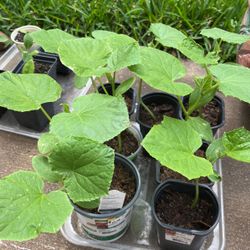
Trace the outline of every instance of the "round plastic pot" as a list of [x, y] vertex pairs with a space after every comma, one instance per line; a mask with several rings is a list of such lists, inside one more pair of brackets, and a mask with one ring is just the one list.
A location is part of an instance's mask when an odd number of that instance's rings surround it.
[[204, 199], [208, 201], [212, 204], [213, 212], [214, 217], [212, 226], [206, 230], [196, 230], [186, 229], [163, 223], [158, 217], [155, 210], [155, 205], [161, 194], [163, 190], [170, 189], [177, 192], [182, 193], [188, 193], [194, 197], [195, 193], [195, 185], [190, 183], [186, 183], [178, 181], [166, 181], [157, 187], [154, 193], [153, 198], [153, 207], [152, 212], [157, 225], [157, 235], [159, 244], [162, 249], [181, 250], [198, 250], [202, 245], [204, 241], [207, 237], [214, 229], [219, 222], [220, 214], [220, 208], [217, 197], [214, 192], [210, 188], [205, 185], [199, 185], [200, 193], [200, 198]]
[[[224, 101], [221, 97], [217, 96], [215, 96], [213, 100], [215, 100], [218, 104], [220, 108], [220, 112], [221, 111], [218, 124], [215, 126], [211, 126], [213, 134], [214, 135], [215, 135], [218, 129], [224, 126], [225, 120], [225, 106]], [[185, 105], [189, 100], [189, 96], [185, 96], [183, 99], [183, 104]], [[184, 118], [182, 111], [180, 109], [180, 115], [181, 119], [185, 119]]]
[[133, 207], [134, 204], [138, 198], [140, 193], [141, 186], [141, 182], [140, 175], [135, 165], [129, 160], [125, 157], [119, 154], [115, 154], [115, 163], [119, 162], [123, 167], [128, 169], [134, 174], [136, 182], [136, 191], [134, 196], [132, 200], [121, 209], [111, 212], [99, 214], [95, 214], [87, 212], [75, 204], [73, 204], [74, 208], [76, 212], [80, 223], [84, 231], [88, 237], [95, 240], [102, 241], [111, 242], [116, 240], [123, 236], [126, 232], [130, 223]]
[[[129, 110], [129, 116], [130, 116], [134, 113], [136, 104], [136, 94], [134, 89], [132, 88], [129, 89], [129, 90], [125, 92], [125, 96], [126, 94], [132, 101], [131, 110]], [[111, 96], [112, 94], [112, 88], [110, 83], [106, 83], [108, 84], [104, 84], [104, 86], [107, 91]], [[98, 88], [98, 92], [102, 94], [106, 94], [105, 93], [103, 89], [102, 86], [99, 86]], [[119, 83], [115, 83], [115, 89], [121, 84]]]
[[[40, 27], [32, 25], [25, 25], [27, 26], [22, 26], [18, 28], [14, 29], [10, 36], [10, 37], [14, 44], [15, 43], [18, 49], [25, 49], [24, 42], [20, 42], [15, 40], [16, 37], [19, 31], [32, 32], [37, 31], [41, 29]], [[39, 48], [39, 46], [35, 44], [33, 44], [31, 48], [30, 47], [29, 51], [32, 51]]]
[[[37, 131], [41, 132], [42, 131], [46, 128], [49, 123], [49, 121], [42, 112], [41, 110], [37, 110], [33, 111], [23, 112], [11, 111], [13, 115], [19, 124], [24, 127]], [[51, 117], [55, 114], [54, 107], [53, 103], [46, 103], [42, 105], [43, 107]]]
[[[180, 110], [180, 106], [177, 99], [173, 96], [169, 94], [163, 93], [149, 93], [151, 94], [147, 94], [142, 97], [142, 100], [146, 106], [152, 103], [163, 104], [172, 104], [175, 108], [174, 118], [179, 118]], [[140, 120], [141, 114], [141, 110], [142, 108], [140, 104], [138, 104], [138, 109], [136, 113], [136, 121], [139, 123], [141, 132], [144, 138], [146, 135], [152, 127], [146, 124]]]
[[[162, 183], [163, 182], [165, 181], [161, 181], [160, 177], [161, 173], [160, 172], [161, 166], [160, 162], [156, 161], [156, 182], [158, 185]], [[202, 148], [205, 152], [208, 147], [209, 145], [207, 142], [203, 142], [202, 147], [201, 145], [201, 150]], [[215, 182], [210, 182], [206, 183], [202, 183], [205, 185], [209, 186], [211, 188], [213, 187], [214, 183]], [[166, 182], [168, 180], [167, 178]], [[182, 181], [181, 179], [180, 181]], [[184, 180], [183, 182], [185, 182]], [[178, 179], [177, 180], [178, 182]]]

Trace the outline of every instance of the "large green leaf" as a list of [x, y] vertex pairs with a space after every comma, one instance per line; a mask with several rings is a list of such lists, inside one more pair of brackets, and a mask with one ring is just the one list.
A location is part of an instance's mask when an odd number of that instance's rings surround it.
[[140, 51], [141, 57], [141, 63], [137, 65], [129, 67], [131, 71], [133, 71], [136, 75], [144, 80], [148, 84], [152, 87], [169, 93], [181, 96], [185, 96], [192, 92], [192, 88], [187, 84], [176, 81], [178, 79], [184, 76], [186, 72], [184, 65], [177, 59], [173, 56], [165, 52], [161, 51], [157, 49], [146, 47], [141, 47]]
[[62, 181], [62, 177], [58, 172], [54, 171], [52, 171], [51, 166], [48, 161], [48, 158], [44, 156], [34, 156], [32, 159], [32, 165], [33, 167], [40, 176], [45, 180], [54, 183], [52, 182], [57, 182]]
[[0, 180], [0, 240], [13, 240], [20, 241], [32, 239], [36, 237], [41, 233], [56, 233], [71, 213], [73, 209], [66, 194], [60, 191], [55, 191], [48, 193], [43, 193], [43, 183], [41, 178], [34, 172], [23, 171], [19, 171]]
[[219, 81], [219, 90], [226, 96], [230, 96], [235, 97], [243, 101], [250, 103], [250, 86], [249, 82], [250, 76], [250, 69], [247, 68], [242, 66], [237, 65], [221, 64], [217, 64], [219, 65], [214, 65], [209, 68], [212, 73]]
[[212, 143], [210, 145], [207, 150], [206, 154], [208, 159], [213, 162], [222, 157], [227, 156], [236, 160], [244, 162], [250, 163], [250, 131], [249, 131], [244, 128], [240, 128], [227, 132], [225, 132], [222, 137], [216, 140]]
[[97, 30], [92, 32], [93, 37], [106, 43], [109, 48], [111, 49], [112, 53], [107, 62], [109, 68], [109, 72], [117, 71], [123, 68], [140, 63], [140, 60], [139, 45], [137, 41], [127, 35], [119, 34], [112, 32], [100, 30]]
[[11, 110], [20, 111], [25, 111], [36, 110], [40, 108], [41, 104], [49, 102], [53, 102], [59, 99], [62, 90], [60, 86], [57, 82], [47, 75], [43, 74], [15, 74], [8, 72], [0, 74], [0, 106], [5, 107]]
[[194, 131], [192, 127], [188, 127], [185, 121], [179, 120], [172, 118], [165, 117], [162, 123], [153, 127], [143, 140], [142, 144], [149, 154], [156, 159], [163, 165], [181, 174], [189, 179], [193, 179], [198, 178], [202, 176], [210, 176], [213, 172], [213, 168], [211, 163], [205, 159], [194, 155], [195, 152], [199, 149], [202, 144], [202, 141], [198, 133]]
[[103, 142], [113, 138], [128, 127], [129, 127], [129, 120], [127, 108], [124, 99], [121, 97], [115, 97], [106, 95], [98, 94], [90, 94], [85, 96], [79, 97], [74, 101], [73, 106], [73, 111], [70, 113], [63, 113], [53, 116], [50, 126], [51, 132], [57, 136], [61, 137], [72, 136], [81, 136], [89, 138], [96, 141]]
[[213, 28], [209, 29], [205, 29], [201, 30], [201, 34], [204, 36], [215, 39], [221, 39], [226, 42], [236, 44], [241, 44], [249, 40], [250, 40], [250, 36], [246, 35], [238, 34], [226, 31], [222, 29], [218, 28]]
[[62, 42], [59, 48], [59, 55], [62, 63], [71, 69], [79, 76], [84, 77], [97, 76], [101, 76], [108, 71], [107, 65], [107, 61], [111, 54], [111, 50], [109, 46], [104, 41], [91, 38], [81, 38]]
[[209, 54], [205, 55], [203, 48], [193, 40], [190, 38], [184, 35], [183, 33], [172, 27], [161, 23], [153, 23], [155, 24], [151, 24], [150, 30], [153, 32], [156, 37], [156, 40], [165, 46], [177, 49], [178, 50], [193, 61], [199, 64], [217, 64], [219, 58], [212, 53], [207, 53]]
[[30, 35], [33, 39], [34, 42], [39, 45], [47, 52], [54, 53], [58, 53], [58, 50], [60, 43], [69, 40], [76, 39], [76, 37], [70, 34], [59, 29], [53, 29], [49, 30], [41, 30], [34, 32], [30, 33]]
[[49, 162], [53, 171], [57, 171], [63, 176], [64, 186], [71, 199], [75, 202], [83, 201], [84, 202], [95, 200], [108, 193], [109, 187], [111, 183], [114, 169], [114, 151], [106, 145], [99, 143], [83, 137], [79, 138], [68, 137], [56, 144], [52, 152], [49, 156]]

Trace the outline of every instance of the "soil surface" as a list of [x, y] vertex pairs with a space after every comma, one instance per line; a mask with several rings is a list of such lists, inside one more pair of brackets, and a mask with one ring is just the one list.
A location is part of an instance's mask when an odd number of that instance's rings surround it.
[[[121, 133], [122, 148], [122, 152], [119, 152], [122, 154], [126, 156], [128, 156], [135, 152], [138, 149], [139, 145], [138, 141], [137, 140], [132, 133], [127, 130], [126, 130]], [[115, 150], [115, 152], [118, 152], [119, 150], [118, 141], [118, 137], [116, 137], [107, 142], [105, 144], [109, 146]]]
[[194, 198], [188, 194], [184, 193], [180, 193], [170, 189], [165, 189], [160, 196], [158, 200], [155, 205], [156, 207], [156, 213], [158, 218], [164, 223], [187, 229], [206, 230], [212, 226], [213, 222], [213, 208], [211, 204], [207, 201], [201, 198], [195, 208], [191, 208], [192, 203]]
[[23, 42], [24, 41], [24, 37], [26, 33], [21, 33], [23, 32], [18, 31], [17, 36], [16, 34], [15, 40], [19, 42]]
[[[180, 174], [166, 167], [162, 166], [160, 168], [160, 181], [162, 182], [169, 179], [174, 179], [183, 181], [191, 183], [195, 183], [195, 180], [188, 180], [187, 178]], [[204, 158], [206, 157], [204, 149], [201, 148], [197, 150], [195, 154], [197, 156]], [[200, 178], [199, 179], [199, 183], [202, 184], [209, 184], [212, 182], [206, 177], [202, 177]]]
[[133, 104], [133, 100], [134, 99], [130, 98], [129, 94], [125, 94], [127, 93], [123, 94], [123, 96], [125, 100], [128, 110], [129, 113], [130, 111], [131, 113]]
[[[130, 202], [133, 198], [135, 194], [136, 190], [136, 181], [135, 177], [132, 172], [128, 169], [122, 166], [121, 163], [119, 163], [115, 165], [115, 167], [111, 185], [110, 188], [110, 190], [118, 190], [118, 191], [126, 193], [125, 200], [123, 206], [124, 206]], [[99, 208], [94, 208], [96, 209], [83, 209], [91, 213], [99, 214], [98, 209]]]
[[155, 116], [156, 119], [154, 120], [148, 112], [141, 106], [139, 118], [141, 122], [142, 122], [149, 126], [154, 126], [152, 125], [158, 124], [162, 121], [164, 116], [175, 117], [175, 106], [172, 104], [165, 104], [167, 103], [162, 104], [154, 103], [150, 103], [152, 104], [147, 104], [147, 106], [152, 112]]
[[51, 64], [49, 63], [44, 62], [40, 62], [34, 61], [35, 63], [35, 73], [42, 73], [47, 74], [51, 67]]
[[[201, 113], [202, 118], [209, 122], [211, 126], [215, 126], [219, 124], [220, 123], [221, 111], [219, 104], [216, 100], [212, 99], [214, 100], [211, 101], [206, 105], [202, 108], [202, 115]], [[195, 111], [190, 115], [195, 117], [199, 115], [199, 111]]]

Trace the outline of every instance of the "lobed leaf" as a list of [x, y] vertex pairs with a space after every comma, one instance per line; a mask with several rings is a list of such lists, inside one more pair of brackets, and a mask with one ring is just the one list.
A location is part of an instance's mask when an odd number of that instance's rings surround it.
[[53, 233], [57, 232], [71, 213], [73, 209], [66, 194], [60, 191], [55, 191], [47, 193], [47, 194], [43, 192], [43, 181], [36, 173], [27, 171], [19, 171], [0, 180], [0, 240], [11, 240], [20, 241], [29, 240], [37, 237], [41, 233]]

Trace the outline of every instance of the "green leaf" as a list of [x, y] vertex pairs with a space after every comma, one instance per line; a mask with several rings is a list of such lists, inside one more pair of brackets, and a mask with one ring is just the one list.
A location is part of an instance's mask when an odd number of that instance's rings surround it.
[[226, 42], [236, 44], [241, 44], [250, 40], [250, 37], [247, 35], [238, 34], [226, 31], [222, 29], [218, 28], [213, 28], [209, 29], [205, 29], [201, 30], [201, 35], [205, 36], [209, 38], [218, 39], [220, 39]]
[[79, 38], [81, 39], [76, 39], [63, 42], [59, 47], [59, 55], [62, 63], [71, 69], [79, 76], [84, 77], [97, 76], [101, 76], [108, 71], [107, 65], [107, 61], [111, 54], [111, 50], [104, 41], [92, 39], [93, 38]]
[[209, 68], [212, 73], [219, 81], [219, 90], [226, 96], [230, 96], [235, 97], [239, 99], [248, 103], [250, 103], [250, 86], [249, 82], [250, 76], [250, 69], [247, 68], [242, 66], [237, 65], [221, 64], [217, 64], [219, 65], [212, 66]]
[[198, 133], [194, 131], [191, 127], [187, 125], [185, 121], [179, 120], [172, 118], [165, 117], [163, 121], [160, 125], [155, 125], [146, 136], [142, 143], [143, 146], [150, 155], [159, 161], [163, 165], [181, 174], [190, 180], [198, 178], [202, 176], [210, 176], [213, 172], [213, 167], [211, 163], [207, 160], [203, 158], [193, 155], [199, 149], [202, 144], [202, 141]]
[[63, 106], [63, 112], [68, 113], [70, 113], [70, 107], [68, 103], [62, 103], [59, 105]]
[[59, 137], [73, 136], [86, 137], [96, 141], [103, 142], [111, 139], [119, 134], [124, 130], [129, 127], [129, 120], [127, 108], [124, 99], [121, 97], [115, 97], [106, 95], [98, 94], [88, 94], [88, 95], [76, 98], [73, 104], [73, 111], [70, 113], [61, 113], [53, 117], [50, 126], [50, 131], [54, 134]]
[[115, 92], [115, 96], [123, 95], [126, 92], [132, 87], [136, 79], [135, 77], [132, 77], [128, 79], [123, 82], [116, 88]]
[[32, 165], [36, 172], [45, 180], [53, 183], [56, 182], [62, 181], [62, 176], [57, 172], [51, 170], [51, 167], [48, 161], [48, 158], [44, 156], [34, 156], [32, 159]]
[[0, 34], [0, 43], [8, 43], [9, 42], [9, 38], [5, 35], [4, 34]]
[[31, 60], [26, 61], [22, 69], [22, 74], [30, 74], [34, 73], [35, 69], [35, 65], [34, 64], [33, 58], [29, 59]]
[[5, 72], [0, 75], [0, 90], [1, 88], [0, 97], [0, 106], [5, 107], [11, 110], [19, 111], [23, 112], [24, 111], [38, 110], [43, 103], [52, 102], [56, 101], [60, 96], [62, 90], [60, 86], [57, 82], [47, 75], [43, 74], [14, 74], [9, 72]]
[[75, 39], [78, 38], [70, 34], [59, 29], [52, 29], [50, 30], [41, 30], [34, 32], [30, 33], [30, 35], [33, 39], [34, 42], [42, 47], [46, 52], [53, 53], [58, 53], [58, 50], [60, 43], [69, 40]]
[[222, 180], [221, 176], [214, 170], [213, 174], [209, 176], [208, 177], [211, 182], [218, 182]]
[[135, 73], [139, 77], [144, 80], [147, 84], [156, 89], [173, 94], [181, 96], [185, 96], [192, 92], [192, 88], [187, 84], [176, 81], [178, 79], [184, 76], [186, 72], [184, 65], [177, 59], [173, 56], [165, 52], [161, 51], [157, 49], [146, 47], [141, 47], [140, 51], [141, 57], [141, 63], [137, 65], [129, 67], [131, 71]]
[[33, 44], [33, 40], [31, 36], [30, 37], [30, 33], [26, 33], [24, 37], [24, 45], [27, 50], [31, 48]]
[[57, 232], [71, 213], [73, 209], [66, 194], [60, 191], [54, 191], [47, 194], [43, 192], [43, 181], [35, 172], [19, 171], [0, 180], [0, 240], [11, 240], [20, 241], [29, 240], [37, 237], [41, 233], [53, 233]]
[[153, 32], [156, 37], [156, 40], [162, 44], [164, 46], [177, 49], [178, 50], [187, 57], [193, 61], [199, 64], [217, 64], [219, 57], [218, 57], [212, 53], [208, 53], [205, 57], [205, 54], [203, 48], [193, 40], [190, 38], [184, 35], [183, 33], [172, 27], [161, 23], [153, 23], [155, 24], [151, 24], [150, 31]]
[[213, 140], [213, 135], [211, 127], [209, 123], [203, 119], [199, 117], [189, 117], [188, 121], [187, 119], [187, 124], [199, 134], [201, 138], [202, 139], [207, 141], [210, 142]]
[[55, 144], [59, 142], [59, 138], [54, 135], [55, 134], [49, 133], [43, 133], [40, 137], [38, 141], [38, 149], [40, 153], [46, 155], [44, 154], [49, 154], [53, 149], [55, 145]]
[[84, 202], [95, 200], [108, 193], [109, 187], [111, 183], [114, 169], [114, 151], [107, 146], [83, 137], [79, 138], [68, 137], [56, 144], [52, 152], [49, 156], [49, 162], [53, 171], [57, 171], [63, 176], [64, 186], [71, 199], [75, 202], [83, 201]]
[[81, 89], [86, 86], [87, 82], [88, 84], [89, 77], [83, 77], [75, 75], [74, 78], [74, 86], [79, 89]]
[[225, 148], [222, 142], [222, 138], [221, 138], [214, 140], [209, 146], [206, 151], [206, 157], [210, 162], [214, 163], [218, 160], [217, 159], [221, 158], [225, 156]]
[[98, 207], [100, 203], [100, 199], [98, 199], [88, 202], [77, 202], [77, 205], [83, 208], [91, 209], [98, 208]]

